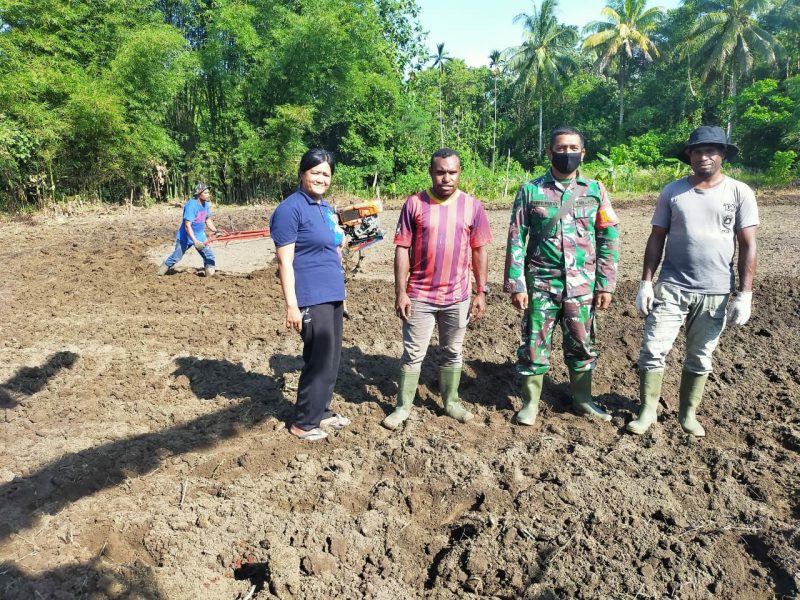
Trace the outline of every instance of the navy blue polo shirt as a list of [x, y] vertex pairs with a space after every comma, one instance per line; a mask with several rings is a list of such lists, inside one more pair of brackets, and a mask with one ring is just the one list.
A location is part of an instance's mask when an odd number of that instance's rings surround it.
[[344, 233], [332, 208], [324, 199], [318, 203], [302, 190], [298, 190], [282, 201], [272, 214], [270, 221], [270, 234], [277, 248], [294, 243], [295, 247], [293, 266], [295, 277], [295, 291], [300, 308], [323, 303], [341, 301], [345, 300], [345, 291], [343, 273], [338, 249], [344, 239]]

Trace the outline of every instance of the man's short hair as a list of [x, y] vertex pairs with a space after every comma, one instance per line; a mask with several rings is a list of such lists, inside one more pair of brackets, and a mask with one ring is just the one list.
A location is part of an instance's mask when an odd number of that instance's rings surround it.
[[562, 135], [575, 135], [579, 136], [581, 144], [581, 148], [585, 148], [585, 139], [583, 135], [579, 130], [574, 127], [570, 126], [561, 126], [552, 130], [550, 137], [549, 148], [552, 149], [554, 143], [556, 138]]
[[456, 151], [449, 148], [441, 148], [432, 154], [430, 162], [430, 168], [433, 168], [435, 159], [439, 159], [448, 158], [455, 156], [459, 160], [459, 164], [461, 163], [461, 159], [460, 155]]

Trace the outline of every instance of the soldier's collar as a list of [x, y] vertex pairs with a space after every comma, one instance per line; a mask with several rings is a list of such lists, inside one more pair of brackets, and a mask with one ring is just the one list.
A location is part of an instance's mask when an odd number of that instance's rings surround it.
[[[553, 177], [552, 171], [548, 169], [545, 175], [544, 183], [551, 183], [556, 187], [560, 189], [566, 189], [562, 183], [558, 180]], [[575, 178], [574, 183], [589, 187], [589, 180], [588, 180], [582, 176], [579, 169]]]

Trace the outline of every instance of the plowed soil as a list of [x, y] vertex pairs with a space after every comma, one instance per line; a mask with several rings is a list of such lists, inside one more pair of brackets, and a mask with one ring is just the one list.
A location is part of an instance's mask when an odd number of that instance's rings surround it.
[[[643, 438], [624, 434], [624, 424], [638, 412], [636, 362], [643, 326], [633, 307], [653, 202], [648, 198], [617, 206], [623, 227], [620, 285], [611, 308], [599, 317], [601, 357], [595, 375], [595, 396], [614, 416], [612, 423], [594, 423], [571, 413], [565, 368], [557, 350], [536, 427], [522, 429], [509, 421], [520, 404], [513, 363], [520, 318], [502, 294], [493, 294], [486, 320], [468, 332], [461, 395], [477, 419], [463, 426], [443, 415], [437, 385], [435, 339], [424, 367], [416, 409], [405, 426], [393, 434], [378, 424], [395, 403], [401, 336], [393, 305], [390, 238], [374, 246], [348, 284], [349, 312], [334, 407], [354, 420], [352, 426], [314, 445], [288, 435], [300, 363], [300, 336], [284, 329], [282, 301], [268, 242], [247, 242], [218, 249], [218, 276], [204, 279], [188, 257], [175, 275], [155, 277], [155, 264], [168, 253], [181, 212], [178, 206], [42, 216], [0, 221], [0, 599], [126, 598], [170, 599], [473, 598], [796, 598], [800, 587], [800, 256], [799, 193], [762, 193], [754, 314], [746, 327], [725, 331], [699, 415], [709, 435], [700, 441], [683, 435], [675, 417], [683, 343], [670, 354], [658, 422]], [[217, 223], [238, 229], [265, 228], [270, 207], [217, 209]], [[491, 282], [499, 291], [508, 211], [492, 211]], [[399, 213], [393, 209], [382, 214], [383, 227], [391, 233]]]

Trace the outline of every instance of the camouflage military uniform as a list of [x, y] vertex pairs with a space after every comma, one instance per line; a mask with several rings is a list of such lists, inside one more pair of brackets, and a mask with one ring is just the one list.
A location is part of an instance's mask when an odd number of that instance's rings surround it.
[[[525, 185], [518, 192], [512, 210], [506, 257], [504, 291], [511, 293], [527, 292], [529, 297], [528, 309], [523, 318], [522, 329], [522, 343], [517, 352], [517, 371], [523, 375], [541, 375], [549, 369], [553, 328], [560, 321], [564, 338], [564, 355], [567, 366], [574, 371], [591, 371], [594, 367], [598, 353], [594, 347], [594, 293], [599, 292], [614, 292], [618, 260], [618, 221], [605, 188], [600, 182], [579, 176], [565, 189], [549, 172]], [[542, 231], [546, 223], [555, 216], [562, 203], [567, 201], [574, 189], [578, 190], [573, 208], [546, 232]], [[539, 240], [538, 244], [527, 244]]]

